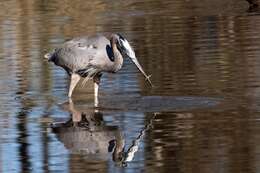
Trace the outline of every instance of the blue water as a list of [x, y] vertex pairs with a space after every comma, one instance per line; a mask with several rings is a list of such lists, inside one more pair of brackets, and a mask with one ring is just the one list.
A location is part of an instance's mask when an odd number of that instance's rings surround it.
[[[18, 1], [0, 2], [0, 148], [0, 172], [148, 172], [259, 172], [260, 168], [259, 146], [260, 142], [259, 130], [260, 92], [260, 73], [259, 69], [260, 37], [258, 32], [260, 28], [259, 11], [249, 12], [247, 1], [184, 1], [180, 0], [174, 1], [105, 1]], [[137, 56], [145, 71], [151, 75], [155, 87], [151, 88], [145, 81], [143, 77], [129, 60], [125, 59], [123, 68], [117, 74], [103, 74], [100, 88], [100, 109], [94, 109], [93, 104], [94, 98], [92, 81], [84, 87], [78, 86], [73, 93], [72, 102], [68, 102], [67, 94], [69, 83], [69, 78], [64, 70], [45, 61], [42, 57], [46, 51], [60, 45], [66, 40], [77, 36], [93, 34], [98, 32], [109, 32], [122, 33], [129, 41], [134, 48]]]

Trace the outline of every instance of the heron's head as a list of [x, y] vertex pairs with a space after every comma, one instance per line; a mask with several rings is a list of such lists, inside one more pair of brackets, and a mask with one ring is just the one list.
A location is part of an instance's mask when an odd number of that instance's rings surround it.
[[119, 34], [115, 34], [116, 40], [116, 45], [118, 50], [119, 50], [123, 57], [125, 57], [130, 58], [135, 65], [136, 65], [140, 72], [144, 75], [146, 79], [150, 84], [152, 86], [153, 86], [151, 81], [150, 79], [151, 75], [148, 76], [144, 71], [142, 67], [138, 61], [138, 60], [133, 49], [130, 45], [128, 41], [121, 35]]

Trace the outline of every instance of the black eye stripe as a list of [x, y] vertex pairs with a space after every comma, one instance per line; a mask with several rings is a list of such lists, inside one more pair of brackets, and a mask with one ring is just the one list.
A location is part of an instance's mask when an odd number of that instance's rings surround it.
[[125, 47], [120, 46], [122, 45], [117, 44], [117, 47], [121, 54], [122, 54], [125, 49], [123, 48]]
[[118, 38], [125, 41], [125, 38], [120, 34], [116, 34], [120, 37]]

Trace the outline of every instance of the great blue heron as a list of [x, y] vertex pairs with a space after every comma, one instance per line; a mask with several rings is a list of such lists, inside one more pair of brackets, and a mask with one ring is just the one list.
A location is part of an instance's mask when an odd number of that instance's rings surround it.
[[100, 78], [103, 72], [114, 73], [121, 69], [123, 62], [123, 57], [127, 57], [131, 59], [140, 71], [145, 77], [149, 82], [152, 85], [151, 81], [142, 68], [137, 59], [134, 51], [127, 40], [119, 34], [112, 34], [108, 37], [101, 35], [97, 35], [81, 37], [75, 38], [71, 40], [66, 42], [60, 47], [55, 49], [44, 56], [46, 58], [50, 61], [54, 62], [54, 64], [61, 67], [65, 69], [70, 76], [71, 80], [69, 90], [68, 97], [71, 97], [74, 89], [81, 77], [85, 78], [83, 82], [84, 84], [88, 79], [93, 78], [94, 84], [94, 98], [95, 106], [98, 107], [98, 90], [100, 82]]

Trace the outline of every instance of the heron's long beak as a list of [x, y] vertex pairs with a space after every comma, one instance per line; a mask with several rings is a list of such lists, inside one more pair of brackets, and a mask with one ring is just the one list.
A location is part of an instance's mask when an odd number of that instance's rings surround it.
[[142, 67], [139, 63], [136, 57], [134, 56], [129, 58], [134, 62], [134, 63], [142, 74], [144, 75], [146, 79], [153, 88], [153, 85], [150, 79], [151, 75], [148, 76], [144, 71]]
[[151, 75], [148, 76], [144, 71], [140, 64], [139, 63], [135, 55], [135, 53], [130, 45], [126, 39], [122, 38], [123, 39], [120, 39], [119, 45], [121, 46], [118, 46], [123, 48], [123, 51], [121, 52], [125, 52], [126, 55], [132, 60], [139, 70], [145, 77], [146, 79], [153, 88], [153, 85], [150, 79]]

